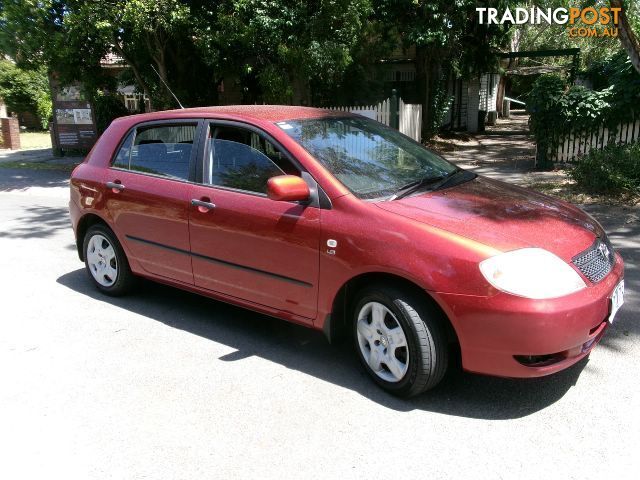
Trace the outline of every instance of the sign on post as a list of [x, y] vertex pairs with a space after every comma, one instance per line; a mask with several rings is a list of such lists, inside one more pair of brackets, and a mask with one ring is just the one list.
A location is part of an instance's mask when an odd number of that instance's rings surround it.
[[57, 147], [62, 150], [70, 150], [74, 149], [87, 150], [93, 146], [97, 138], [95, 119], [90, 103], [85, 99], [78, 84], [67, 86], [61, 86], [53, 79], [51, 83], [53, 103], [53, 119], [54, 135]]

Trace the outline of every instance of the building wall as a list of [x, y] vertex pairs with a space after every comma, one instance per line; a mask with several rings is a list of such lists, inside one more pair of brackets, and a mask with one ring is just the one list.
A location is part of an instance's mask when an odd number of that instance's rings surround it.
[[497, 111], [497, 106], [496, 104], [498, 88], [500, 80], [500, 75], [493, 73], [485, 73], [480, 76], [479, 109], [489, 112], [493, 111]]
[[442, 126], [456, 130], [463, 129], [473, 133], [478, 131], [478, 112], [482, 110], [487, 112], [496, 111], [496, 106], [498, 89], [500, 78], [499, 74], [484, 74], [468, 80], [464, 80], [459, 78], [449, 80], [448, 87], [448, 94], [451, 99], [449, 109], [442, 122]]
[[468, 81], [458, 78], [450, 78], [447, 87], [448, 95], [450, 98], [449, 108], [443, 119], [441, 126], [450, 128], [455, 130], [466, 129], [467, 125], [468, 97]]

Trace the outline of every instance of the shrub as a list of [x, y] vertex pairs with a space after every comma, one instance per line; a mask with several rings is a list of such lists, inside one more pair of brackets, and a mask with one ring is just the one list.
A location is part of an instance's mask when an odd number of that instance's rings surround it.
[[527, 99], [527, 108], [530, 113], [531, 130], [536, 139], [538, 164], [543, 167], [549, 167], [550, 163], [546, 153], [557, 145], [568, 132], [594, 132], [603, 126], [608, 129], [610, 137], [614, 137], [619, 124], [633, 121], [639, 113], [637, 106], [640, 99], [640, 76], [633, 68], [629, 59], [623, 51], [605, 62], [592, 69], [589, 74], [598, 90], [590, 90], [580, 86], [568, 86], [562, 78], [550, 75], [543, 75], [536, 80]]
[[129, 113], [125, 106], [121, 97], [116, 94], [110, 94], [99, 92], [93, 96], [92, 100], [97, 130], [98, 134], [102, 134], [114, 119], [122, 116], [129, 115]]
[[575, 181], [579, 188], [589, 193], [618, 195], [623, 194], [640, 194], [640, 143], [624, 145], [610, 145], [599, 151], [593, 150], [579, 161], [577, 165], [568, 172], [569, 176]]
[[24, 70], [19, 68], [9, 60], [0, 60], [0, 95], [5, 101], [10, 111], [15, 113], [22, 112], [28, 112], [37, 115], [43, 130], [47, 129], [52, 113], [52, 108], [49, 85], [46, 71], [42, 68], [38, 70]]

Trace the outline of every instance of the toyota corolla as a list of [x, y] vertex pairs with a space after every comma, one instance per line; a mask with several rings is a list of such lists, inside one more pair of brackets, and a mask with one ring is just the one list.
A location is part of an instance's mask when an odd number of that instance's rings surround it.
[[599, 224], [583, 211], [562, 201], [460, 169], [395, 130], [359, 115], [303, 107], [233, 106], [166, 111], [120, 118], [112, 123], [71, 178], [70, 211], [79, 254], [94, 285], [108, 296], [128, 293], [140, 276], [323, 331], [329, 339], [350, 338], [365, 369], [381, 387], [396, 395], [411, 396], [432, 388], [443, 378], [452, 359], [458, 359], [467, 371], [506, 377], [536, 377], [561, 371], [588, 355], [607, 330], [624, 298], [623, 262]]

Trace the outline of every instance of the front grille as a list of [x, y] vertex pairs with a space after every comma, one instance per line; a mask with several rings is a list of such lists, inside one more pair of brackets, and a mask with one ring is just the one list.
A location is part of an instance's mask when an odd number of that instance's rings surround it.
[[592, 283], [596, 283], [603, 279], [611, 270], [615, 262], [615, 256], [613, 247], [606, 236], [603, 239], [597, 238], [589, 248], [577, 255], [572, 259], [573, 263], [582, 273], [585, 277], [589, 279]]

